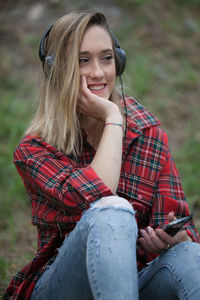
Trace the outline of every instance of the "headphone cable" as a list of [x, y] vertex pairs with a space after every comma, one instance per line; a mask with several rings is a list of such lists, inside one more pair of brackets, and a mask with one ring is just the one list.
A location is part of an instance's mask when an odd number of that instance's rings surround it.
[[[124, 138], [124, 148], [126, 144], [127, 130], [127, 107], [125, 99], [123, 84], [121, 76], [119, 76], [120, 80], [121, 88], [121, 92], [124, 104], [125, 114], [125, 123]], [[125, 164], [126, 154], [124, 153], [123, 161], [122, 162], [124, 177], [124, 182], [125, 192], [124, 192], [126, 195], [126, 185], [125, 170]], [[123, 156], [123, 153], [122, 154]]]

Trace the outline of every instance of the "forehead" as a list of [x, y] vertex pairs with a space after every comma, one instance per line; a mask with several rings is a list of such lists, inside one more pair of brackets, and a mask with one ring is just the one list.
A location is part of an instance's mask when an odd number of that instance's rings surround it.
[[80, 51], [91, 51], [94, 49], [98, 49], [100, 50], [106, 48], [113, 48], [112, 40], [107, 30], [100, 26], [96, 25], [92, 25], [87, 29], [86, 30], [83, 36], [83, 38], [81, 44]]

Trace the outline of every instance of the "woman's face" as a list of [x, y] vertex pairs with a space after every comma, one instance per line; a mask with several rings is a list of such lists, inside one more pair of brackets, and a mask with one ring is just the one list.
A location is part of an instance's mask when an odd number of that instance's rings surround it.
[[80, 75], [84, 75], [86, 77], [87, 85], [91, 92], [99, 96], [104, 98], [109, 99], [114, 86], [116, 75], [114, 53], [111, 38], [107, 31], [102, 27], [97, 25], [93, 25], [87, 29], [83, 37], [80, 49], [79, 57], [79, 61]]

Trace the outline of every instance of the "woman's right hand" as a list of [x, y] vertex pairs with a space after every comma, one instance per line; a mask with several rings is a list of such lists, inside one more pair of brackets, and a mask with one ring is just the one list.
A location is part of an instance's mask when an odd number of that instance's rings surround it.
[[122, 122], [122, 117], [119, 109], [117, 105], [107, 99], [98, 96], [93, 93], [88, 89], [87, 84], [86, 78], [85, 76], [81, 76], [80, 89], [79, 97], [77, 106], [77, 110], [81, 113], [83, 114], [94, 118], [105, 122]]

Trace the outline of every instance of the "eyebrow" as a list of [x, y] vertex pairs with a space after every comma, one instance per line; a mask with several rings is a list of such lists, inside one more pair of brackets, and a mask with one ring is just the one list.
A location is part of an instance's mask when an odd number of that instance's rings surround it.
[[[101, 51], [102, 54], [110, 52], [114, 53], [112, 52], [114, 52], [112, 48], [107, 48], [109, 49], [105, 49]], [[81, 51], [80, 50], [79, 55], [85, 55], [90, 54], [90, 51]]]

